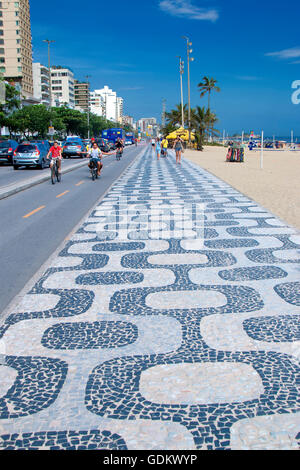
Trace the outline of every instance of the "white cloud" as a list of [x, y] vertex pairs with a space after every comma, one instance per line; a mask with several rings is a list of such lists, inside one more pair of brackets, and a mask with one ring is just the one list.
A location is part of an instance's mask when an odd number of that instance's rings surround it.
[[275, 57], [279, 59], [291, 59], [300, 57], [300, 47], [294, 47], [296, 48], [286, 49], [281, 51], [264, 54], [267, 56]]
[[198, 20], [202, 20], [215, 21], [219, 18], [219, 12], [215, 9], [211, 9], [204, 7], [200, 7], [193, 4], [191, 0], [161, 0], [159, 4], [161, 10], [173, 16], [190, 19]]

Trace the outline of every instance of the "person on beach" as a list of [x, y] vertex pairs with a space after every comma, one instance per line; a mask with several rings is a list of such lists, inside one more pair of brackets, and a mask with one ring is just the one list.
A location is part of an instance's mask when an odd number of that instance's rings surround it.
[[176, 155], [176, 164], [181, 164], [181, 157], [182, 153], [184, 150], [183, 142], [181, 138], [178, 136], [175, 141], [173, 147], [175, 149]]
[[157, 157], [158, 161], [160, 159], [161, 149], [161, 144], [159, 138], [157, 138], [156, 141], [156, 149]]

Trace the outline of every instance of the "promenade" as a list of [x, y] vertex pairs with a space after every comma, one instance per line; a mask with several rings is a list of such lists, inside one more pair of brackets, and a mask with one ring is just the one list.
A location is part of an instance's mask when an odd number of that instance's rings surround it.
[[37, 276], [26, 294], [0, 321], [0, 449], [169, 449], [298, 449], [300, 441], [299, 362], [300, 356], [300, 234], [227, 184], [188, 160], [177, 166], [173, 156], [157, 161], [152, 150], [147, 146], [144, 155], [137, 158], [87, 217], [85, 221], [50, 260], [44, 272]]

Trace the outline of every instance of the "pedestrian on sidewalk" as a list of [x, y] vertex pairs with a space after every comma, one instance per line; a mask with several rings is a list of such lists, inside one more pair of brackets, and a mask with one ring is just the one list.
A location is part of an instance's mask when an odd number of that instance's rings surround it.
[[184, 150], [184, 147], [182, 139], [178, 136], [175, 141], [173, 147], [175, 149], [176, 155], [176, 164], [181, 164], [181, 156]]
[[165, 139], [163, 139], [161, 144], [162, 146], [162, 154], [166, 157], [167, 157], [168, 147], [168, 141], [166, 137], [163, 138]]
[[158, 137], [156, 140], [156, 148], [157, 158], [159, 161], [160, 157], [161, 151], [161, 145], [160, 140]]

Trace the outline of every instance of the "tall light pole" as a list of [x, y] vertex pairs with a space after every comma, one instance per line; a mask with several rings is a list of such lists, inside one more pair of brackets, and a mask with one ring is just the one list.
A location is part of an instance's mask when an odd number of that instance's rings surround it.
[[50, 102], [49, 106], [49, 110], [51, 109], [52, 105], [52, 88], [51, 71], [50, 53], [50, 45], [55, 42], [55, 41], [47, 39], [42, 41], [45, 42], [48, 44], [48, 62], [49, 80], [49, 102]]
[[182, 126], [184, 129], [184, 123], [185, 125], [184, 118], [184, 112], [183, 95], [183, 81], [184, 67], [184, 63], [182, 60], [181, 56], [178, 56], [179, 60], [180, 72], [180, 79], [181, 97], [181, 106], [182, 122]]
[[166, 119], [166, 99], [162, 99], [162, 125], [163, 129], [165, 127]]
[[90, 90], [89, 92], [90, 88], [89, 79], [92, 76], [88, 75], [86, 77], [88, 88], [88, 106], [87, 111], [88, 129], [88, 139], [90, 139]]
[[192, 43], [188, 37], [184, 36], [183, 37], [187, 43], [187, 53], [188, 73], [188, 121], [189, 141], [189, 146], [191, 143], [191, 108], [190, 89], [190, 62], [194, 61], [194, 58], [189, 55], [194, 51], [191, 49]]

